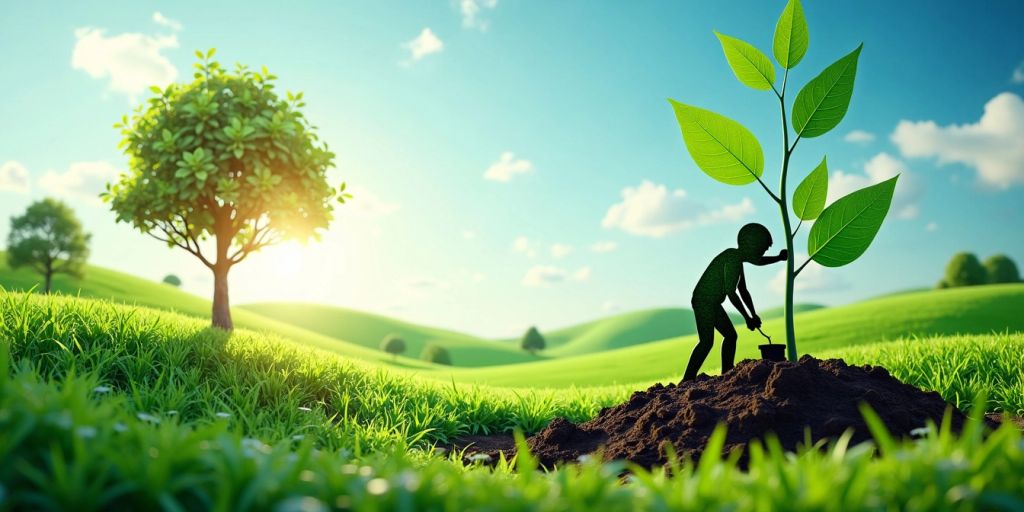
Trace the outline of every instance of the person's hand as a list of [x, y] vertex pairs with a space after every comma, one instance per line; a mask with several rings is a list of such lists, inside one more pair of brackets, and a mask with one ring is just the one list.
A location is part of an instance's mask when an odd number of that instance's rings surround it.
[[788, 257], [788, 250], [786, 249], [782, 249], [779, 254], [779, 259], [782, 260], [786, 260]]
[[746, 324], [749, 330], [753, 331], [758, 328], [762, 325], [761, 319], [756, 315], [751, 316], [746, 319]]

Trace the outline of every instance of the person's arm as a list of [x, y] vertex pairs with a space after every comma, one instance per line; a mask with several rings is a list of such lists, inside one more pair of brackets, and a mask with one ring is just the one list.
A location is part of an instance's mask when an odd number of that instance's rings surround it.
[[741, 268], [737, 289], [738, 289], [739, 296], [749, 310], [749, 316], [744, 315], [748, 329], [753, 330], [761, 326], [761, 321], [756, 312], [749, 291], [746, 286], [744, 273]]
[[741, 315], [744, 318], [745, 322], [749, 323], [750, 317], [746, 311], [739, 297], [735, 291], [728, 293], [728, 298], [734, 307]]
[[776, 256], [763, 256], [757, 260], [750, 263], [759, 266], [763, 266], [780, 262], [786, 261], [788, 257], [788, 251], [784, 249]]

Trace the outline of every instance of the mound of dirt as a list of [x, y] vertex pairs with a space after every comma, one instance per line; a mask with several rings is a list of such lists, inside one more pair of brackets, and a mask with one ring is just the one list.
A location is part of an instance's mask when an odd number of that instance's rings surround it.
[[967, 418], [934, 392], [926, 392], [897, 380], [881, 367], [848, 365], [841, 360], [819, 360], [806, 355], [796, 363], [755, 360], [743, 361], [724, 376], [712, 377], [701, 375], [696, 380], [665, 386], [658, 384], [644, 391], [634, 393], [627, 402], [601, 411], [597, 418], [579, 425], [557, 418], [544, 429], [527, 440], [531, 451], [545, 466], [573, 461], [602, 447], [605, 460], [626, 460], [648, 467], [664, 464], [666, 460], [664, 445], [670, 443], [681, 457], [699, 458], [716, 425], [722, 422], [728, 426], [724, 453], [744, 448], [747, 443], [773, 432], [786, 450], [794, 450], [805, 441], [805, 430], [809, 430], [812, 441], [836, 438], [851, 428], [854, 444], [872, 438], [858, 406], [865, 402], [877, 413], [893, 435], [907, 438], [929, 420], [940, 423], [947, 410], [951, 410], [952, 427], [958, 431]]

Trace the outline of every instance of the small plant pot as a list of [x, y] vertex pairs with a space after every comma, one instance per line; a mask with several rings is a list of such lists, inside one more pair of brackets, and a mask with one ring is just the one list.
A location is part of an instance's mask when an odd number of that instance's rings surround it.
[[758, 345], [762, 358], [765, 360], [777, 362], [785, 361], [785, 345], [781, 344], [763, 344]]

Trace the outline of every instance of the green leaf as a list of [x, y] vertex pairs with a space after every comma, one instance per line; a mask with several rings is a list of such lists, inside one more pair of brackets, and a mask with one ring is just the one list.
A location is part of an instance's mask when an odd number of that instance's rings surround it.
[[720, 41], [726, 58], [735, 75], [740, 82], [756, 90], [770, 90], [774, 84], [775, 74], [774, 66], [766, 55], [753, 46], [739, 39], [715, 32]]
[[853, 51], [828, 67], [806, 85], [798, 94], [793, 106], [792, 123], [795, 130], [802, 137], [815, 137], [826, 133], [839, 124], [845, 115], [852, 96], [858, 60], [863, 44], [861, 44]]
[[670, 100], [673, 107], [688, 151], [700, 169], [713, 178], [721, 182], [732, 185], [743, 185], [751, 183], [758, 179], [763, 173], [763, 153], [759, 143], [752, 133], [736, 121], [707, 110]]
[[828, 185], [827, 159], [823, 158], [820, 164], [799, 184], [794, 193], [792, 201], [794, 213], [802, 220], [813, 220], [817, 218], [824, 208], [826, 200]]
[[811, 259], [825, 267], [838, 267], [851, 263], [864, 253], [877, 233], [890, 207], [898, 176], [854, 192], [836, 201], [824, 210], [811, 229], [808, 240], [808, 253]]
[[789, 0], [777, 24], [774, 37], [773, 51], [776, 59], [783, 68], [792, 69], [802, 60], [809, 46], [809, 34], [802, 7], [799, 0]]

